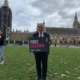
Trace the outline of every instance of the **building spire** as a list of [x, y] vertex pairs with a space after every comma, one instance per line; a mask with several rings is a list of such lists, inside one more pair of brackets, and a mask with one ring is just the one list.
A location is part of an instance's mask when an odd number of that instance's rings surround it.
[[43, 19], [43, 24], [45, 28], [45, 21]]
[[73, 28], [77, 29], [79, 24], [77, 14], [77, 12], [75, 12], [75, 15], [73, 24]]
[[8, 6], [8, 0], [4, 0], [4, 5], [7, 6]]
[[77, 16], [77, 12], [75, 12], [75, 16], [74, 20], [78, 21], [76, 20], [78, 20]]

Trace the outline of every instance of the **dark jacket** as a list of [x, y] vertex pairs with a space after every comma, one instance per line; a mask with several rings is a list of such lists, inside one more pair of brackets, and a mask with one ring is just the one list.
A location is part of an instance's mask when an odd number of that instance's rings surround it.
[[[51, 42], [50, 37], [48, 33], [45, 32], [43, 33], [45, 38], [46, 36], [49, 40], [51, 46]], [[33, 37], [39, 37], [39, 32], [37, 32], [33, 34]], [[34, 52], [34, 54], [40, 53], [38, 52]], [[49, 54], [49, 52], [45, 53], [44, 51], [45, 54]]]
[[0, 46], [4, 45], [5, 38], [2, 34], [1, 36], [2, 36], [0, 39]]

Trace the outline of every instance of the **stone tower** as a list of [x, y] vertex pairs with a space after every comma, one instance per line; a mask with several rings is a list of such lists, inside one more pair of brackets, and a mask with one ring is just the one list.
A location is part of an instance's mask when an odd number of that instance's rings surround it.
[[73, 28], [77, 29], [79, 24], [77, 16], [77, 13], [75, 11], [75, 15], [73, 24]]
[[45, 32], [46, 32], [45, 21], [43, 19], [44, 31]]
[[4, 0], [4, 6], [8, 6], [8, 0]]
[[10, 9], [8, 4], [8, 0], [4, 0], [4, 3], [0, 10], [0, 30], [2, 30], [4, 35], [6, 38], [6, 40], [9, 40], [10, 38], [10, 34], [12, 26], [12, 13], [11, 9]]

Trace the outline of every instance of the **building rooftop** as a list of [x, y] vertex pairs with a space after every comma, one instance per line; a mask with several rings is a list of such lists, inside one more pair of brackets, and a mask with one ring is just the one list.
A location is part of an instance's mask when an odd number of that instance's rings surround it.
[[46, 32], [48, 32], [50, 34], [55, 34], [62, 35], [60, 34], [69, 35], [80, 35], [80, 30], [79, 29], [67, 28], [60, 28], [50, 27], [46, 27]]

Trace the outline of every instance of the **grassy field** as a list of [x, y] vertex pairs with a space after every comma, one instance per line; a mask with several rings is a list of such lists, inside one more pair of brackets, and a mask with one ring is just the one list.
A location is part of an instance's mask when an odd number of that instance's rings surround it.
[[[30, 53], [28, 49], [28, 47], [24, 46], [6, 46], [4, 52], [5, 63], [4, 65], [0, 65], [0, 80], [34, 80], [36, 76], [35, 61], [33, 53]], [[80, 49], [78, 48], [61, 48], [51, 47], [50, 56], [49, 54], [48, 69], [48, 76], [50, 80], [80, 80]]]

